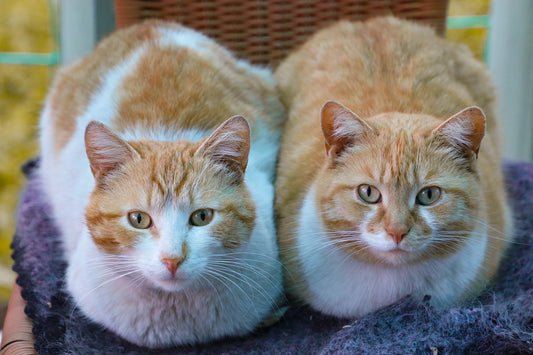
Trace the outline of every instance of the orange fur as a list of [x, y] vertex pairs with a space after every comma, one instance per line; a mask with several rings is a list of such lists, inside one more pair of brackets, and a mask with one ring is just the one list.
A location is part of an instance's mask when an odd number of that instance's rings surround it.
[[[357, 202], [357, 186], [364, 183], [381, 187], [388, 200], [377, 207], [377, 212], [367, 224], [367, 232], [386, 230], [410, 230], [417, 238], [405, 237], [405, 245], [415, 247], [432, 237], [433, 229], [421, 216], [421, 209], [414, 206], [413, 193], [425, 186], [445, 185], [446, 201], [426, 208], [447, 231], [456, 231], [458, 237], [436, 242], [422, 252], [407, 254], [375, 252], [363, 244], [344, 241], [336, 243], [355, 259], [374, 265], [406, 265], [419, 263], [426, 260], [443, 258], [460, 250], [478, 220], [490, 225], [487, 250], [483, 268], [466, 294], [478, 292], [481, 286], [494, 276], [510, 235], [510, 221], [500, 165], [501, 155], [501, 128], [494, 109], [494, 90], [485, 66], [473, 59], [467, 48], [441, 39], [430, 29], [393, 18], [378, 18], [362, 23], [341, 22], [316, 34], [277, 68], [275, 75], [281, 98], [290, 113], [283, 133], [276, 184], [276, 211], [281, 256], [287, 267], [286, 282], [289, 292], [301, 300], [307, 301], [311, 296], [297, 251], [297, 227], [303, 200], [310, 189], [316, 190], [316, 202], [322, 224], [327, 232], [356, 231], [371, 209]], [[474, 105], [481, 107], [486, 115], [486, 133], [480, 125], [474, 127], [475, 133], [466, 137], [471, 141], [480, 140], [485, 132], [477, 162], [475, 158], [479, 145], [453, 151], [453, 139], [439, 125], [465, 108]], [[323, 108], [321, 125], [321, 109], [327, 100], [335, 100], [353, 111], [344, 128], [350, 135], [334, 136], [332, 123], [344, 111], [338, 104]], [[472, 116], [482, 112], [474, 108], [465, 114]], [[353, 112], [363, 119], [356, 127], [357, 118]]]
[[[155, 34], [152, 24], [147, 23], [134, 27], [115, 33], [110, 39], [99, 44], [92, 55], [82, 59], [58, 72], [49, 94], [51, 101], [51, 106], [55, 114], [53, 123], [56, 134], [55, 147], [56, 151], [60, 151], [69, 140], [75, 128], [76, 121], [72, 118], [82, 113], [87, 106], [92, 95], [101, 83], [102, 76], [113, 66], [122, 62], [124, 57], [133, 51], [140, 42], [154, 39]], [[67, 101], [70, 105], [63, 105]]]
[[[187, 49], [179, 48], [162, 48], [157, 45], [159, 35], [155, 29], [159, 26], [180, 29], [180, 24], [151, 20], [140, 24], [118, 31], [98, 44], [92, 55], [58, 71], [49, 95], [54, 116], [54, 129], [56, 133], [55, 148], [59, 152], [69, 140], [75, 128], [75, 117], [84, 111], [107, 71], [114, 66], [123, 62], [124, 58], [142, 45], [148, 45], [151, 55], [143, 57], [138, 67], [128, 77], [123, 86], [127, 89], [120, 93], [116, 127], [119, 131], [139, 121], [145, 128], [158, 127], [162, 124], [175, 129], [199, 128], [214, 129], [225, 120], [237, 113], [244, 116], [252, 126], [257, 112], [270, 114], [274, 119], [263, 122], [273, 129], [279, 129], [283, 118], [271, 88], [262, 81], [251, 78], [246, 69], [236, 66], [230, 54], [216, 45], [208, 48], [217, 58], [225, 70], [221, 70], [210, 61]], [[246, 97], [248, 92], [252, 92], [259, 97], [260, 102], [246, 102], [246, 100], [234, 100], [235, 97]], [[192, 101], [202, 106], [202, 111], [193, 105], [187, 105]], [[210, 96], [205, 96], [204, 87], [210, 87]], [[150, 106], [151, 110], [146, 110], [146, 105]]]
[[[97, 180], [97, 184], [86, 210], [87, 225], [96, 244], [108, 253], [116, 253], [133, 246], [139, 233], [123, 226], [121, 221], [128, 211], [143, 206], [143, 210], [156, 212], [171, 201], [174, 205], [197, 206], [212, 203], [218, 203], [217, 212], [224, 216], [223, 221], [213, 233], [222, 241], [225, 247], [236, 248], [246, 241], [255, 223], [255, 207], [250, 195], [242, 180], [235, 184], [233, 175], [226, 173], [218, 166], [211, 163], [209, 157], [196, 154], [201, 143], [177, 142], [160, 142], [141, 141], [129, 143], [139, 154], [142, 159], [134, 159], [122, 165], [119, 173], [103, 179]], [[153, 236], [157, 238], [157, 224], [151, 230]], [[220, 200], [220, 192], [224, 192], [224, 199]]]
[[[180, 29], [180, 25], [153, 20], [117, 32], [99, 44], [92, 55], [60, 71], [50, 93], [54, 115], [55, 147], [58, 153], [70, 140], [76, 126], [76, 117], [84, 111], [107, 71], [123, 61], [125, 57], [141, 46], [147, 46], [149, 55], [142, 56], [134, 71], [128, 74], [116, 94], [117, 112], [110, 128], [119, 135], [135, 126], [140, 130], [155, 131], [163, 129], [169, 132], [191, 129], [213, 130], [234, 114], [243, 115], [252, 126], [256, 126], [255, 117], [260, 116], [273, 118], [260, 122], [272, 129], [279, 129], [282, 117], [280, 106], [275, 102], [275, 92], [261, 80], [254, 79], [244, 68], [235, 65], [234, 58], [214, 44], [210, 50], [224, 66], [224, 71], [211, 60], [187, 48], [163, 47], [158, 44], [159, 34], [154, 29], [159, 26]], [[160, 206], [167, 201], [188, 196], [188, 203], [193, 203], [194, 198], [190, 189], [206, 160], [193, 156], [201, 143], [140, 141], [129, 143], [142, 157], [142, 161], [128, 162], [113, 181], [108, 184], [100, 184], [91, 199], [86, 215], [96, 243], [108, 252], [116, 252], [121, 248], [129, 248], [135, 239], [135, 232], [122, 232], [119, 223], [102, 225], [104, 217], [124, 213], [125, 206], [136, 205]], [[228, 202], [220, 208], [222, 213], [235, 217], [243, 227], [243, 236], [250, 232], [254, 224], [254, 209], [248, 193], [241, 183], [228, 192]], [[226, 178], [221, 179], [213, 166], [205, 175], [202, 185], [195, 188], [223, 189]], [[224, 245], [234, 248], [240, 246], [241, 240], [224, 240]], [[149, 186], [148, 192], [137, 191], [133, 188], [137, 183]], [[219, 235], [227, 234], [232, 227], [228, 223]], [[204, 88], [209, 88], [208, 96]], [[252, 91], [255, 98], [249, 96]]]
[[277, 310], [282, 294], [282, 278], [276, 242], [273, 209], [275, 163], [285, 114], [270, 71], [237, 59], [217, 43], [198, 32], [174, 23], [152, 20], [116, 32], [103, 40], [89, 56], [61, 70], [53, 84], [41, 118], [41, 161], [39, 173], [61, 234], [67, 267], [66, 286], [79, 308], [87, 317], [137, 345], [158, 348], [211, 341], [226, 336], [240, 336], [250, 332]]

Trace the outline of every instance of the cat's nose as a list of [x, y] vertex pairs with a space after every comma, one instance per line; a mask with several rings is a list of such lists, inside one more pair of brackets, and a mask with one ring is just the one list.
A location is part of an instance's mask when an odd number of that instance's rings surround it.
[[176, 272], [179, 266], [183, 263], [184, 259], [184, 257], [170, 256], [163, 256], [161, 259], [162, 262], [173, 276]]
[[406, 227], [402, 226], [403, 227], [393, 226], [387, 226], [385, 229], [386, 231], [396, 244], [400, 244], [404, 237], [408, 234], [410, 229]]

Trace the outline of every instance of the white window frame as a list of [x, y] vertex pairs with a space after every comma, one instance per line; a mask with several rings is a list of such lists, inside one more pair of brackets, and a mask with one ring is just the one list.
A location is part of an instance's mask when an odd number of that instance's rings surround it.
[[504, 156], [508, 158], [533, 161], [533, 0], [492, 0], [491, 23], [488, 57], [488, 64], [497, 90], [498, 100], [498, 112], [503, 122], [504, 134]]

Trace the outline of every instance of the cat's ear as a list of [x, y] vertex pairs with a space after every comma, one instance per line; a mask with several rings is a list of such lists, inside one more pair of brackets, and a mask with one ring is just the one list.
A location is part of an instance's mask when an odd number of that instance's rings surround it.
[[325, 146], [328, 157], [333, 161], [348, 147], [357, 143], [367, 134], [375, 134], [375, 130], [362, 119], [349, 109], [340, 103], [333, 101], [328, 101], [323, 106], [321, 112], [321, 124], [323, 133], [325, 140]]
[[102, 177], [116, 169], [127, 160], [139, 155], [128, 143], [108, 129], [104, 124], [92, 120], [88, 125], [85, 132], [85, 143], [86, 151], [90, 164], [91, 171], [96, 179]]
[[241, 116], [235, 116], [228, 119], [215, 130], [203, 143], [199, 148], [198, 152], [207, 156], [215, 162], [220, 163], [232, 170], [237, 172], [244, 173], [248, 162], [248, 156], [250, 148], [250, 128], [248, 122]]
[[479, 151], [480, 145], [485, 133], [485, 128], [486, 120], [483, 112], [480, 108], [472, 106], [467, 108], [452, 116], [435, 128], [432, 132], [433, 135], [438, 135], [442, 137], [463, 153], [474, 153], [475, 157], [477, 158]]

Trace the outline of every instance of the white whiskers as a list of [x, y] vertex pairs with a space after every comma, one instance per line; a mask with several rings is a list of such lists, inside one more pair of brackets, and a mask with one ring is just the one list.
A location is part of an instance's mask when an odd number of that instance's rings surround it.
[[139, 271], [137, 261], [132, 257], [121, 255], [106, 254], [97, 258], [87, 261], [84, 266], [94, 271], [94, 275], [98, 275], [102, 282], [91, 289], [81, 297], [77, 299], [71, 312], [71, 317], [75, 310], [79, 308], [79, 304], [98, 290], [108, 284], [123, 278], [137, 274], [139, 275], [127, 280], [134, 287], [140, 287], [144, 282], [144, 278]]

